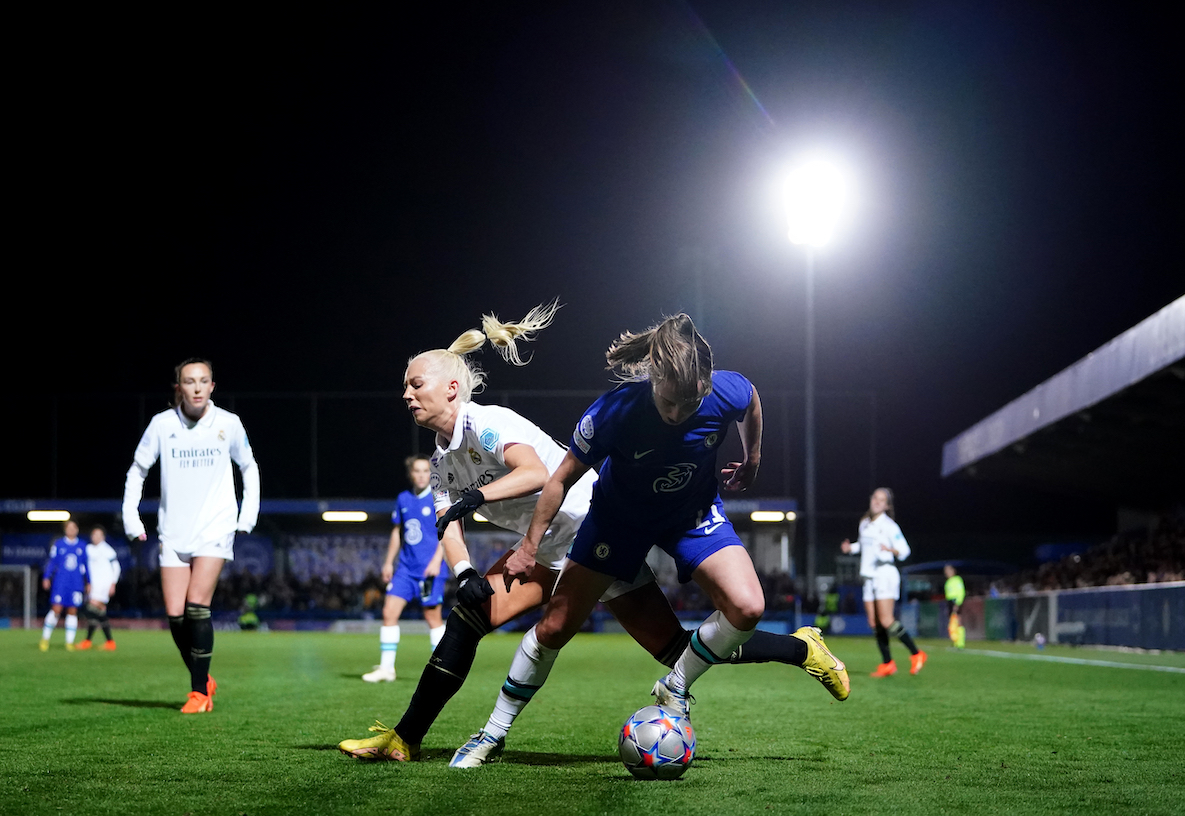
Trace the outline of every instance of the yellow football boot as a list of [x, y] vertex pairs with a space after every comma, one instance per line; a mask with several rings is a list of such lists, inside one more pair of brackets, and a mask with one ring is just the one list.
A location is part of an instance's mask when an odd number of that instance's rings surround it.
[[419, 744], [411, 745], [405, 742], [394, 730], [377, 721], [367, 730], [377, 733], [377, 736], [356, 740], [343, 740], [338, 747], [341, 752], [360, 760], [410, 762], [408, 761], [419, 761], [421, 753]]
[[792, 635], [806, 642], [808, 649], [808, 657], [801, 667], [809, 674], [819, 680], [835, 699], [842, 701], [847, 699], [850, 693], [850, 683], [845, 664], [836, 657], [825, 644], [818, 627], [806, 626], [795, 631]]

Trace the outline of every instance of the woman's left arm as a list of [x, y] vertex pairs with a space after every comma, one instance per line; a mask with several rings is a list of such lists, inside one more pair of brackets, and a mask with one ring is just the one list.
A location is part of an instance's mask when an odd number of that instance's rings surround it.
[[738, 422], [740, 438], [744, 456], [744, 462], [730, 462], [721, 472], [725, 479], [723, 486], [726, 490], [741, 491], [750, 487], [755, 479], [760, 465], [763, 423], [760, 399], [754, 386], [750, 402], [743, 417]]

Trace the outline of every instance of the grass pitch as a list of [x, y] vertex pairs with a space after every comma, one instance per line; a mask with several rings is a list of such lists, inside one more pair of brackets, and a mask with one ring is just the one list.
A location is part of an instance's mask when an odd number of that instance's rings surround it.
[[[393, 726], [406, 706], [427, 656], [427, 636], [405, 636], [399, 650], [398, 682], [373, 686], [358, 679], [378, 658], [378, 637], [305, 633], [217, 633], [213, 668], [221, 686], [211, 715], [180, 715], [188, 680], [167, 632], [117, 632], [119, 651], [64, 652], [60, 628], [48, 653], [37, 651], [38, 631], [0, 631], [0, 814], [424, 814], [428, 816], [526, 814], [912, 813], [1182, 813], [1185, 792], [1185, 673], [1125, 666], [1185, 668], [1185, 654], [1150, 655], [1051, 647], [1040, 654], [1088, 663], [1006, 658], [1005, 654], [1038, 657], [1030, 646], [991, 643], [954, 653], [942, 642], [922, 642], [932, 658], [920, 675], [873, 680], [866, 676], [880, 659], [870, 638], [828, 638], [853, 675], [853, 696], [841, 705], [799, 669], [776, 665], [714, 668], [694, 686], [698, 757], [684, 778], [673, 782], [636, 782], [616, 759], [616, 733], [626, 716], [649, 700], [649, 688], [664, 670], [623, 635], [579, 636], [561, 655], [549, 681], [516, 724], [503, 763], [468, 771], [448, 769], [453, 750], [485, 723], [519, 637], [495, 634], [482, 643], [472, 677], [428, 734], [421, 764], [360, 764], [337, 753], [339, 739], [363, 736], [375, 718]], [[908, 666], [903, 648], [894, 644], [898, 664]]]

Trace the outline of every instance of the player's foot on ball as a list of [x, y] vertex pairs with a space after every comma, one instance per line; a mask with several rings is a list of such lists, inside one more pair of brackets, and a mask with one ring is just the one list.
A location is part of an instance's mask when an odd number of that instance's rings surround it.
[[391, 682], [396, 680], [396, 672], [394, 668], [374, 667], [376, 668], [372, 671], [362, 675], [362, 679], [367, 683]]
[[72, 652], [76, 651], [77, 647], [72, 643], [66, 643], [65, 646], [67, 652]]
[[505, 747], [505, 737], [494, 738], [483, 730], [470, 736], [468, 741], [456, 751], [449, 763], [450, 768], [474, 768], [496, 761], [501, 758]]
[[48, 639], [41, 639], [39, 642], [39, 647], [38, 647], [40, 651], [44, 652], [48, 651], [49, 647], [49, 643]]
[[809, 674], [819, 680], [835, 699], [842, 701], [847, 699], [850, 693], [850, 680], [844, 663], [837, 658], [824, 643], [820, 629], [812, 626], [805, 626], [794, 632], [793, 636], [806, 642], [808, 649], [808, 657], [801, 667]]
[[678, 689], [670, 682], [669, 676], [658, 680], [652, 690], [651, 694], [656, 697], [657, 704], [671, 710], [680, 716], [690, 720], [690, 705], [695, 703], [694, 697], [685, 690]]
[[82, 650], [88, 650], [92, 648], [92, 641], [88, 639], [84, 639], [84, 640], [77, 644], [77, 649]]
[[368, 730], [376, 732], [378, 736], [357, 740], [343, 740], [338, 746], [340, 751], [357, 759], [373, 761], [396, 761], [400, 762], [419, 761], [421, 752], [419, 744], [408, 744], [393, 730], [376, 721]]
[[102, 648], [107, 651], [115, 651], [117, 647], [115, 641], [111, 640], [107, 640], [104, 644]]
[[910, 674], [915, 675], [919, 673], [923, 667], [927, 659], [927, 653], [923, 651], [919, 651], [919, 652], [911, 656], [911, 661]]
[[186, 702], [181, 709], [181, 713], [186, 714], [207, 713], [212, 711], [213, 706], [211, 698], [205, 694], [198, 692], [190, 691]]
[[876, 678], [891, 676], [897, 672], [897, 667], [894, 659], [889, 661], [890, 662], [880, 664], [869, 676]]

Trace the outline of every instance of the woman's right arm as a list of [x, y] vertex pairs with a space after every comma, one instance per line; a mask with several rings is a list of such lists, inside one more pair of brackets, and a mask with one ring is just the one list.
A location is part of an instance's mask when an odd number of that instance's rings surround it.
[[504, 567], [504, 576], [508, 590], [516, 579], [526, 582], [534, 568], [535, 558], [541, 541], [557, 515], [568, 491], [591, 467], [578, 460], [570, 450], [544, 485], [540, 493], [528, 530], [519, 547], [507, 561]]

